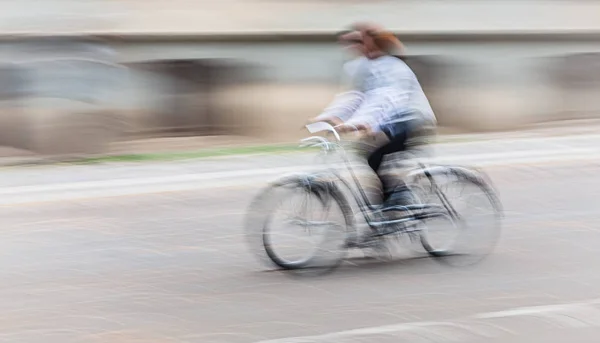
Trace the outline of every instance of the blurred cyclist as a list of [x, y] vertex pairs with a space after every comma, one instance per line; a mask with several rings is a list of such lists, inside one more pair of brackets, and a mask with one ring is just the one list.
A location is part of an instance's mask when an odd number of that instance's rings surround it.
[[312, 121], [328, 121], [334, 123], [345, 123], [338, 128], [341, 132], [357, 129], [365, 136], [373, 136], [379, 133], [385, 134], [387, 140], [373, 151], [368, 157], [368, 164], [379, 177], [382, 183], [386, 205], [409, 205], [413, 200], [409, 191], [403, 184], [395, 185], [385, 185], [380, 169], [384, 156], [407, 150], [411, 140], [436, 125], [436, 118], [415, 74], [402, 59], [396, 57], [401, 53], [402, 45], [394, 35], [372, 24], [359, 24], [354, 27], [361, 33], [366, 61], [356, 72], [357, 83], [353, 91], [343, 93], [337, 96], [333, 104]]

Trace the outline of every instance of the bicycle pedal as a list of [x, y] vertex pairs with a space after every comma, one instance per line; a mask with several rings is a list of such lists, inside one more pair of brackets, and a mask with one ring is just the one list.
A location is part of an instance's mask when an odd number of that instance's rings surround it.
[[346, 241], [345, 246], [345, 248], [349, 249], [356, 248], [360, 249], [364, 248], [371, 243], [370, 242], [364, 239], [360, 238], [359, 239], [355, 239]]

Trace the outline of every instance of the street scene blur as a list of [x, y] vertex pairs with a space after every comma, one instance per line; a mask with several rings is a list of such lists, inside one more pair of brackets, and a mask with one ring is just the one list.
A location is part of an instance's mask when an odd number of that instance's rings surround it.
[[599, 259], [600, 122], [600, 2], [572, 0], [471, 1], [467, 0], [382, 0], [378, 1], [302, 0], [120, 0], [0, 1], [0, 216], [4, 225], [0, 235], [0, 342], [99, 342], [214, 343], [385, 342], [588, 343], [600, 341], [600, 275], [594, 272]]

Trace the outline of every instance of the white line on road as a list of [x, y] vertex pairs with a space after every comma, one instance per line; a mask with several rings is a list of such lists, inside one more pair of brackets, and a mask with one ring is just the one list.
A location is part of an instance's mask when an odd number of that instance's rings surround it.
[[[8, 187], [0, 189], [0, 205], [11, 205], [35, 202], [60, 201], [90, 198], [135, 195], [219, 188], [220, 187], [234, 187], [256, 185], [261, 185], [273, 178], [295, 172], [318, 170], [318, 166], [288, 166], [290, 167], [267, 168], [165, 176], [139, 178], [131, 178], [80, 182]], [[596, 149], [571, 149], [567, 151], [555, 151], [551, 153], [542, 153], [529, 151], [494, 154], [482, 154], [457, 157], [445, 157], [432, 159], [431, 162], [443, 164], [469, 164], [475, 166], [484, 167], [525, 164], [533, 165], [550, 162], [587, 161], [595, 161], [600, 159], [600, 151]]]
[[[447, 342], [464, 341], [469, 338], [477, 337], [484, 338], [494, 338], [507, 333], [516, 334], [519, 326], [511, 327], [511, 322], [505, 320], [512, 318], [517, 320], [513, 324], [518, 324], [527, 318], [534, 320], [530, 325], [535, 325], [537, 319], [541, 324], [553, 323], [554, 327], [571, 328], [600, 327], [600, 302], [597, 298], [588, 301], [555, 305], [516, 308], [503, 311], [482, 313], [457, 320], [438, 322], [415, 322], [371, 327], [341, 331], [318, 335], [297, 337], [291, 337], [260, 341], [254, 343], [324, 343], [349, 342], [353, 339], [366, 338], [376, 341], [372, 336], [392, 336], [396, 338], [395, 342], [413, 342], [416, 333], [425, 338], [436, 338], [435, 342]], [[529, 333], [548, 327], [541, 325], [537, 328], [528, 326]], [[491, 322], [497, 319], [506, 319], [498, 322]]]

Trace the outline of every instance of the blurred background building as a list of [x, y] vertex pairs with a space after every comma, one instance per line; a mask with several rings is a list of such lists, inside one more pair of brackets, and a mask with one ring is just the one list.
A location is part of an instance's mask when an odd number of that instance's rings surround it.
[[600, 2], [577, 0], [500, 0], [480, 1], [458, 0], [388, 0], [370, 1], [348, 0], [194, 0], [46, 0], [42, 2], [1, 0], [0, 27], [4, 36], [0, 46], [2, 107], [0, 118], [0, 144], [47, 154], [77, 153], [101, 153], [115, 140], [182, 135], [247, 135], [274, 142], [296, 140], [303, 121], [319, 112], [338, 90], [344, 56], [334, 35], [354, 21], [376, 21], [396, 32], [407, 47], [408, 60], [426, 89], [441, 125], [463, 131], [510, 130], [541, 122], [600, 117]]

